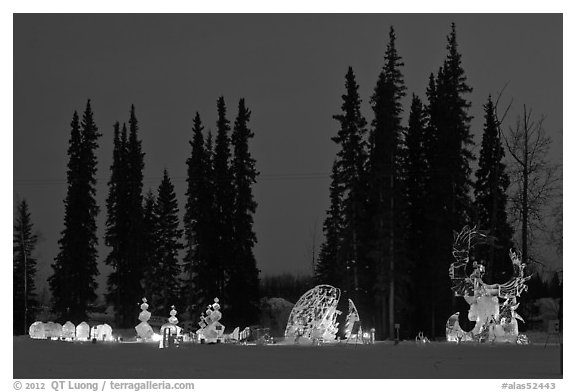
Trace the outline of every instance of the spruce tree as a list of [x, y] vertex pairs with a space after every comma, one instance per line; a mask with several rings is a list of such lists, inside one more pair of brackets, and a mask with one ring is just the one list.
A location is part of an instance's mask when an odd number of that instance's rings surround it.
[[152, 298], [155, 279], [156, 281], [155, 273], [157, 242], [158, 221], [156, 199], [151, 189], [150, 188], [144, 198], [143, 217], [143, 225], [142, 229], [143, 235], [142, 251], [143, 257], [142, 261], [143, 273], [143, 284], [144, 296], [148, 298]]
[[13, 235], [13, 335], [27, 334], [30, 321], [35, 320], [35, 312], [38, 304], [36, 298], [35, 277], [37, 270], [37, 260], [33, 254], [38, 238], [37, 234], [35, 233], [27, 201], [24, 199], [17, 204]]
[[118, 227], [118, 215], [123, 206], [119, 205], [120, 197], [122, 193], [122, 186], [124, 183], [122, 168], [124, 152], [125, 147], [122, 143], [120, 132], [120, 127], [118, 122], [114, 123], [113, 146], [113, 161], [111, 167], [111, 176], [108, 185], [108, 196], [106, 201], [107, 213], [105, 239], [105, 244], [113, 249], [107, 258], [107, 264], [114, 264], [113, 260], [115, 260], [119, 251], [120, 235], [120, 231]]
[[86, 319], [88, 307], [97, 297], [95, 291], [97, 287], [95, 277], [98, 273], [97, 264], [97, 254], [96, 217], [99, 211], [95, 198], [95, 193], [97, 162], [95, 151], [98, 146], [97, 140], [100, 135], [94, 120], [89, 99], [81, 123], [78, 123], [78, 115], [74, 113], [68, 153], [69, 157], [68, 170], [68, 188], [65, 204], [64, 230], [59, 241], [60, 249], [53, 265], [54, 273], [49, 279], [54, 301], [54, 310], [58, 315], [60, 320], [71, 320], [74, 324]]
[[232, 221], [234, 230], [233, 257], [230, 269], [229, 297], [230, 301], [230, 319], [238, 324], [246, 325], [257, 321], [259, 293], [259, 273], [253, 251], [257, 239], [253, 229], [255, 211], [257, 206], [252, 191], [252, 187], [256, 182], [257, 172], [255, 166], [255, 162], [249, 150], [249, 141], [254, 135], [248, 124], [250, 120], [251, 112], [246, 106], [244, 99], [240, 99], [237, 114], [231, 139], [234, 153], [231, 165], [233, 185], [235, 195]]
[[366, 299], [373, 297], [373, 283], [371, 270], [363, 251], [364, 239], [364, 224], [366, 217], [365, 209], [366, 205], [366, 186], [365, 182], [367, 158], [367, 143], [365, 139], [367, 123], [361, 112], [361, 101], [358, 91], [359, 87], [356, 82], [353, 70], [349, 66], [345, 79], [345, 86], [346, 92], [342, 97], [341, 113], [332, 117], [339, 122], [339, 129], [337, 135], [331, 139], [340, 146], [336, 160], [337, 169], [341, 202], [342, 228], [339, 234], [340, 239], [339, 254], [336, 259], [342, 260], [348, 273], [344, 274], [345, 279], [340, 285], [356, 303], [360, 309], [367, 313]]
[[224, 98], [220, 97], [217, 102], [218, 117], [217, 124], [217, 130], [213, 158], [214, 209], [215, 238], [213, 242], [215, 246], [213, 262], [216, 270], [216, 278], [213, 284], [213, 290], [225, 305], [229, 299], [227, 287], [230, 271], [230, 262], [232, 258], [233, 240], [233, 224], [234, 192], [232, 181], [230, 141], [230, 126], [226, 116], [226, 109]]
[[133, 104], [131, 107], [129, 123], [129, 132], [126, 152], [127, 156], [127, 171], [128, 175], [127, 180], [128, 187], [127, 198], [129, 205], [127, 210], [129, 225], [127, 236], [127, 249], [126, 256], [131, 275], [127, 282], [129, 289], [127, 297], [124, 303], [125, 308], [132, 310], [126, 319], [125, 325], [130, 324], [138, 312], [138, 308], [133, 306], [135, 301], [139, 302], [143, 294], [143, 290], [141, 284], [143, 276], [142, 254], [143, 230], [143, 184], [144, 154], [142, 151], [141, 141], [138, 137], [139, 128]]
[[422, 242], [426, 227], [426, 214], [427, 206], [425, 182], [428, 174], [428, 165], [425, 148], [426, 140], [426, 113], [422, 102], [417, 95], [413, 95], [407, 129], [405, 135], [405, 149], [403, 169], [404, 187], [404, 196], [407, 208], [406, 221], [406, 246], [407, 252], [406, 273], [411, 279], [407, 280], [409, 292], [407, 310], [409, 314], [407, 322], [407, 329], [410, 337], [419, 332], [416, 326], [425, 324], [421, 317], [422, 311], [421, 303], [423, 303], [428, 292], [423, 289], [427, 286], [427, 274], [423, 272], [427, 266], [423, 265], [427, 260], [426, 250]]
[[370, 275], [376, 277], [375, 293], [378, 322], [377, 331], [384, 337], [393, 336], [396, 298], [395, 289], [396, 278], [395, 265], [401, 263], [399, 259], [403, 245], [400, 225], [402, 221], [401, 210], [401, 167], [402, 161], [401, 146], [402, 128], [401, 123], [402, 105], [401, 101], [405, 94], [405, 88], [401, 68], [404, 64], [396, 49], [395, 42], [396, 38], [394, 30], [391, 26], [389, 34], [389, 41], [385, 55], [385, 63], [370, 101], [374, 115], [370, 137], [369, 176], [369, 213], [373, 218], [373, 253], [375, 269]]
[[144, 236], [143, 227], [143, 181], [144, 155], [138, 135], [139, 128], [133, 104], [130, 111], [129, 130], [124, 125], [120, 136], [115, 129], [112, 171], [109, 185], [107, 230], [106, 235], [107, 245], [113, 248], [105, 262], [114, 268], [108, 278], [108, 286], [107, 301], [114, 305], [116, 323], [121, 327], [129, 327], [137, 317], [138, 309], [135, 305], [139, 302], [144, 294], [142, 285], [144, 277], [144, 249], [142, 245]]
[[194, 310], [192, 314], [198, 316], [206, 309], [207, 304], [211, 302], [215, 297], [224, 298], [222, 291], [218, 289], [217, 283], [219, 278], [223, 276], [220, 251], [221, 242], [219, 234], [219, 226], [216, 224], [217, 220], [216, 191], [214, 163], [214, 147], [212, 134], [210, 130], [206, 136], [205, 145], [205, 187], [204, 194], [206, 198], [205, 203], [205, 208], [203, 212], [207, 224], [202, 228], [202, 236], [204, 244], [203, 250], [204, 254], [202, 262], [194, 264], [193, 282], [197, 295], [194, 299]]
[[348, 277], [349, 271], [346, 271], [346, 266], [342, 259], [341, 244], [341, 237], [344, 225], [342, 199], [342, 187], [339, 178], [339, 166], [335, 160], [332, 169], [330, 191], [330, 206], [327, 212], [323, 227], [325, 239], [321, 246], [318, 261], [315, 270], [315, 279], [318, 284], [328, 284], [337, 287], [344, 287], [344, 283], [348, 281]]
[[479, 249], [478, 258], [485, 260], [486, 268], [485, 279], [487, 283], [504, 283], [511, 277], [513, 270], [507, 253], [512, 246], [512, 229], [507, 220], [506, 206], [507, 202], [507, 190], [510, 183], [504, 162], [505, 154], [498, 130], [498, 126], [493, 103], [490, 96], [484, 107], [484, 129], [479, 159], [479, 166], [476, 172], [476, 180], [474, 188], [474, 222], [481, 228], [488, 231], [495, 241], [488, 249]]
[[193, 137], [191, 143], [191, 154], [187, 161], [187, 174], [186, 209], [184, 217], [184, 230], [186, 254], [184, 258], [184, 269], [186, 273], [183, 288], [184, 292], [183, 296], [186, 300], [190, 310], [196, 315], [197, 311], [204, 308], [204, 304], [209, 303], [212, 292], [212, 287], [215, 277], [211, 274], [210, 255], [212, 244], [209, 243], [213, 223], [211, 219], [213, 206], [211, 188], [210, 151], [206, 151], [202, 124], [200, 116], [197, 112], [193, 121]]
[[428, 202], [427, 217], [427, 226], [423, 243], [428, 252], [428, 260], [432, 264], [427, 271], [435, 296], [428, 298], [425, 312], [430, 312], [426, 317], [430, 326], [424, 331], [432, 336], [442, 333], [446, 320], [452, 313], [452, 296], [449, 278], [446, 272], [452, 260], [452, 249], [453, 231], [459, 231], [466, 224], [470, 223], [470, 213], [472, 205], [470, 197], [471, 191], [470, 162], [473, 158], [471, 147], [473, 143], [470, 128], [471, 117], [467, 114], [470, 104], [464, 96], [473, 90], [466, 84], [466, 79], [457, 47], [455, 24], [448, 37], [448, 55], [435, 78], [431, 78], [427, 93], [429, 101], [428, 110], [429, 124], [427, 128], [425, 148], [429, 165], [429, 174], [426, 179], [426, 193]]
[[161, 314], [168, 314], [172, 305], [180, 305], [180, 279], [181, 267], [179, 261], [179, 251], [184, 248], [181, 242], [183, 230], [179, 229], [178, 205], [173, 186], [166, 170], [164, 170], [163, 179], [158, 189], [158, 194], [155, 206], [155, 217], [156, 221], [155, 242], [156, 249], [154, 262], [151, 268], [154, 278], [149, 293], [151, 294], [150, 298], [151, 306]]
[[[109, 189], [107, 201], [107, 215], [105, 237], [105, 244], [112, 249], [110, 251], [104, 262], [114, 268], [107, 279], [107, 286], [108, 291], [106, 295], [107, 302], [118, 307], [126, 295], [124, 283], [127, 279], [128, 272], [126, 262], [126, 238], [128, 229], [127, 210], [127, 160], [126, 156], [127, 134], [127, 130], [124, 123], [120, 134], [119, 125], [117, 121], [114, 126], [113, 151], [113, 161], [111, 167], [111, 176], [108, 183]], [[117, 312], [116, 317], [121, 317]]]

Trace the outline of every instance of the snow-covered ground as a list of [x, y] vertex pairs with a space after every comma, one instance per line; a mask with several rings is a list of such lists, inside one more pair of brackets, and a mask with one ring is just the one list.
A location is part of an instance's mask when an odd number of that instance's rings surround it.
[[423, 346], [410, 342], [403, 342], [396, 346], [389, 343], [377, 343], [373, 345], [357, 345], [297, 346], [289, 345], [251, 346], [222, 344], [214, 345], [186, 344], [179, 348], [159, 350], [157, 344], [125, 343], [73, 343], [54, 341], [34, 340], [23, 336], [14, 338], [14, 378], [111, 378], [122, 379], [143, 378], [147, 379], [254, 378], [512, 378], [561, 378], [560, 348], [558, 344], [546, 347], [542, 343], [523, 346], [509, 345], [487, 345], [432, 343]]

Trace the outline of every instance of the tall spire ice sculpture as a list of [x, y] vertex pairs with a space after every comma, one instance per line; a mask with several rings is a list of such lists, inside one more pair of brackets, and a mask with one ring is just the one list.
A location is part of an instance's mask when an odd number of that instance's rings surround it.
[[151, 313], [147, 310], [149, 306], [147, 303], [147, 298], [142, 298], [143, 303], [140, 305], [141, 311], [138, 318], [141, 322], [135, 327], [135, 329], [139, 338], [145, 341], [152, 339], [154, 333], [152, 327], [148, 323], [151, 316]]
[[[461, 312], [457, 312], [448, 319], [446, 330], [447, 341], [482, 341], [523, 343], [527, 340], [518, 334], [518, 320], [524, 321], [516, 312], [518, 305], [517, 299], [527, 288], [526, 282], [531, 276], [524, 277], [525, 264], [521, 263], [519, 255], [510, 249], [509, 254], [514, 271], [512, 278], [508, 282], [501, 284], [486, 284], [483, 280], [485, 266], [474, 261], [470, 267], [470, 259], [469, 254], [474, 245], [488, 242], [489, 238], [475, 227], [471, 229], [465, 226], [460, 233], [455, 233], [453, 248], [453, 255], [456, 261], [451, 264], [449, 270], [449, 275], [452, 282], [452, 291], [457, 298], [463, 298], [469, 306], [467, 317]], [[472, 267], [472, 271], [469, 275], [466, 270]]]
[[198, 339], [207, 343], [218, 343], [223, 341], [224, 337], [224, 326], [219, 321], [222, 316], [220, 309], [219, 299], [214, 297], [214, 302], [212, 305], [208, 305], [205, 315], [201, 315], [201, 321], [199, 322], [200, 328], [197, 332]]

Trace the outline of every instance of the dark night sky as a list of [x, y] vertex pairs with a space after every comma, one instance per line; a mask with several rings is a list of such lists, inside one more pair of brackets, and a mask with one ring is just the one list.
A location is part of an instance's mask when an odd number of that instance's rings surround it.
[[[562, 15], [499, 15], [481, 14], [459, 15], [375, 15], [18, 15], [14, 16], [14, 197], [28, 198], [34, 223], [42, 236], [36, 252], [40, 260], [39, 285], [43, 285], [58, 250], [57, 243], [62, 229], [69, 127], [73, 110], [83, 111], [87, 98], [91, 98], [95, 117], [101, 132], [98, 175], [99, 227], [103, 231], [112, 142], [112, 126], [115, 121], [127, 121], [130, 105], [135, 104], [145, 156], [145, 188], [156, 190], [165, 167], [175, 183], [181, 210], [184, 206], [186, 159], [190, 153], [191, 125], [195, 111], [200, 111], [205, 127], [215, 129], [217, 97], [224, 95], [228, 108], [228, 117], [233, 123], [239, 98], [244, 97], [252, 113], [251, 126], [255, 134], [250, 146], [262, 176], [254, 189], [258, 207], [254, 224], [259, 241], [254, 252], [263, 275], [286, 272], [310, 273], [312, 233], [317, 224], [317, 247], [321, 241], [321, 228], [328, 202], [329, 171], [337, 148], [330, 140], [338, 128], [331, 116], [339, 111], [347, 66], [353, 66], [364, 103], [364, 116], [371, 121], [368, 100], [381, 68], [390, 24], [396, 28], [398, 50], [405, 63], [404, 72], [408, 93], [424, 94], [429, 74], [437, 71], [445, 56], [446, 37], [452, 21], [456, 22], [460, 50], [472, 93], [473, 132], [479, 149], [483, 105], [489, 93], [495, 94], [509, 81], [505, 99], [515, 98], [510, 120], [514, 119], [523, 103], [547, 117], [545, 124], [554, 141], [552, 152], [557, 163], [562, 161]], [[555, 268], [562, 264], [554, 253], [543, 251], [549, 265]], [[100, 292], [104, 289], [108, 270], [101, 265]], [[101, 246], [101, 260], [109, 250]]]

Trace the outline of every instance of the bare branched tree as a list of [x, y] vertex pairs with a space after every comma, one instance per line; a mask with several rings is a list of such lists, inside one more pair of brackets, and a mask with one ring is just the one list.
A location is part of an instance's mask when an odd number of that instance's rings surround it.
[[[511, 219], [521, 227], [522, 262], [532, 259], [528, 244], [533, 240], [535, 233], [545, 229], [545, 218], [551, 202], [558, 196], [561, 188], [561, 179], [558, 175], [559, 165], [552, 163], [549, 156], [549, 151], [552, 140], [547, 134], [544, 125], [545, 117], [534, 118], [532, 109], [527, 109], [524, 104], [522, 113], [518, 117], [514, 126], [510, 126], [503, 138], [512, 161], [508, 168], [511, 181], [515, 186], [511, 187], [510, 204]], [[509, 105], [505, 113], [508, 113]]]
[[563, 208], [562, 195], [560, 192], [559, 198], [554, 207], [552, 211], [552, 227], [550, 231], [550, 239], [554, 245], [556, 249], [558, 255], [563, 255]]

